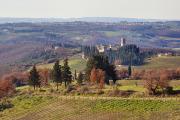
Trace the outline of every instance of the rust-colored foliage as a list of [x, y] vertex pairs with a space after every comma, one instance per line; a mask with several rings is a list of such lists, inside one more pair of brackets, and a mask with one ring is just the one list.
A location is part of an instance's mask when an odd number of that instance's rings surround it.
[[96, 84], [97, 78], [97, 71], [94, 67], [91, 71], [90, 78], [91, 83]]
[[126, 69], [123, 69], [119, 70], [116, 72], [118, 79], [123, 79], [128, 77], [128, 70]]
[[[162, 76], [164, 73], [164, 77], [166, 74], [166, 76], [168, 79], [169, 80], [178, 79], [176, 80], [180, 79], [180, 68], [176, 68], [178, 69], [163, 69], [159, 70], [160, 74], [159, 75], [161, 74]], [[145, 70], [133, 70], [131, 78], [137, 80], [143, 79], [144, 73], [145, 75]], [[123, 73], [124, 72], [121, 72], [121, 76]], [[156, 70], [151, 70], [154, 71], [158, 71]]]
[[100, 89], [104, 88], [105, 74], [105, 72], [103, 70], [99, 69], [98, 70], [98, 71], [99, 85]]
[[100, 86], [99, 87], [101, 90], [104, 86], [105, 76], [105, 72], [103, 70], [99, 69], [97, 69], [93, 68], [91, 71], [90, 80], [92, 84], [96, 84]]
[[154, 94], [152, 95], [159, 93], [157, 92], [161, 92], [164, 93], [167, 87], [169, 87], [169, 81], [170, 75], [168, 70], [149, 70], [147, 71], [146, 71], [143, 78], [144, 78], [144, 85], [146, 89], [147, 87], [147, 89], [149, 93], [150, 94]]
[[10, 80], [3, 79], [1, 80], [0, 81], [0, 98], [11, 94], [15, 91], [15, 86], [14, 86], [12, 81]]
[[133, 70], [131, 77], [131, 78], [135, 80], [139, 80], [143, 78], [145, 71], [146, 70]]
[[23, 84], [27, 84], [29, 74], [26, 72], [13, 72], [8, 74], [7, 74], [2, 77], [3, 80], [10, 80], [11, 81], [18, 86]]
[[48, 85], [48, 81], [50, 77], [50, 73], [49, 69], [42, 69], [38, 70], [39, 72], [40, 78], [41, 86], [45, 86]]
[[27, 84], [29, 74], [26, 72], [13, 72], [8, 74], [7, 74], [2, 77], [0, 81], [0, 97], [6, 96], [14, 92], [15, 88], [15, 86], [19, 86]]
[[175, 74], [175, 79], [180, 79], [180, 67], [176, 69]]

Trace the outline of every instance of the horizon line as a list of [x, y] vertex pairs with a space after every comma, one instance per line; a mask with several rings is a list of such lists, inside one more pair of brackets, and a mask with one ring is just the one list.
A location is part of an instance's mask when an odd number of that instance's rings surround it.
[[5, 16], [7, 17], [3, 16], [0, 16], [0, 18], [5, 18], [20, 19], [75, 19], [90, 18], [110, 18], [125, 19], [137, 19], [142, 20], [140, 19], [147, 20], [159, 20], [174, 21], [180, 21], [180, 19], [176, 18], [178, 19], [174, 18], [176, 19], [169, 19], [163, 18], [165, 19], [161, 18], [145, 18], [141, 17], [143, 18], [135, 17], [115, 17], [101, 16], [100, 17], [92, 16], [78, 17], [15, 17]]

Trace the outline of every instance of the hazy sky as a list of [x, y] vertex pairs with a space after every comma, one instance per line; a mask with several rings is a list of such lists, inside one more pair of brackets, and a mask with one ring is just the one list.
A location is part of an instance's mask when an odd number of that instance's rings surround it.
[[0, 17], [34, 17], [38, 18], [47, 17], [65, 18], [78, 17], [116, 17], [137, 18], [146, 18], [167, 19], [180, 19], [180, 0], [0, 0]]

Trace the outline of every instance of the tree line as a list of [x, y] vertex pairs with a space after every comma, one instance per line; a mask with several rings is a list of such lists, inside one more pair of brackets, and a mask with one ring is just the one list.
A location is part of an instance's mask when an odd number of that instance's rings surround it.
[[68, 88], [71, 84], [73, 80], [77, 80], [75, 81], [79, 87], [84, 85], [82, 84], [86, 84], [95, 85], [100, 89], [104, 88], [105, 84], [109, 85], [111, 80], [115, 84], [117, 80], [126, 79], [126, 78], [136, 80], [143, 80], [144, 82], [144, 86], [147, 90], [149, 95], [150, 94], [155, 95], [161, 93], [165, 94], [166, 93], [171, 93], [173, 90], [171, 86], [169, 85], [169, 81], [175, 79], [180, 79], [180, 68], [175, 69], [147, 70], [131, 70], [131, 66], [126, 69], [124, 69], [116, 70], [115, 66], [109, 62], [108, 58], [103, 55], [94, 55], [94, 56], [88, 59], [86, 69], [77, 73], [77, 71], [75, 71], [73, 76], [68, 63], [68, 59], [63, 60], [63, 65], [60, 65], [58, 60], [55, 62], [52, 70], [46, 69], [37, 69], [35, 65], [32, 68], [29, 72], [13, 72], [9, 74], [3, 76], [0, 81], [0, 97], [2, 97], [10, 94], [14, 92], [16, 86], [31, 85], [34, 89], [49, 85], [50, 82], [54, 82], [56, 86], [56, 90], [58, 90], [60, 85], [64, 84], [65, 88]]

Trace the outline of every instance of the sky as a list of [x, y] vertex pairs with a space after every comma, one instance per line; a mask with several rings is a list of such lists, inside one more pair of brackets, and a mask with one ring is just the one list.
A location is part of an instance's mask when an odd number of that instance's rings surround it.
[[132, 18], [136, 18], [157, 19], [176, 19], [180, 20], [180, 0], [0, 0], [0, 17], [9, 17], [30, 18], [71, 18], [92, 17], [111, 17]]

